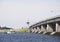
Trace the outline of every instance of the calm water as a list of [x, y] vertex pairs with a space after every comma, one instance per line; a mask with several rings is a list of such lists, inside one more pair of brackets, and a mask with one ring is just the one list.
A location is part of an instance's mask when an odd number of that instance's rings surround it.
[[8, 34], [0, 33], [0, 42], [60, 42], [60, 37], [50, 36], [37, 34], [27, 33], [18, 33]]

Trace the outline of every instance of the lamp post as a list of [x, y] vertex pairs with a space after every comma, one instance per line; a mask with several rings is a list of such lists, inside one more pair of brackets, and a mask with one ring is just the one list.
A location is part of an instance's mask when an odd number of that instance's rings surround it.
[[[30, 22], [29, 21], [26, 22], [28, 26], [29, 29], [29, 26]], [[30, 32], [30, 29], [27, 30], [29, 31], [27, 32]]]
[[28, 26], [29, 27], [30, 22], [29, 21], [26, 22]]

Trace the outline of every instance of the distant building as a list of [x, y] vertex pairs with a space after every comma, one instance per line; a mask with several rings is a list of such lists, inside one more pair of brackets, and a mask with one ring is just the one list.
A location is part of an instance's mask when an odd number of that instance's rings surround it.
[[0, 32], [6, 32], [12, 30], [12, 28], [4, 27], [0, 27]]

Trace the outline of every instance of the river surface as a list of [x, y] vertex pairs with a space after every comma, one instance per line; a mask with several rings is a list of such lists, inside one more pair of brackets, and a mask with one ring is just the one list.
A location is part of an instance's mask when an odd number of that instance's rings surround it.
[[60, 37], [55, 36], [51, 36], [39, 34], [27, 33], [14, 33], [10, 34], [0, 33], [0, 42], [60, 42]]

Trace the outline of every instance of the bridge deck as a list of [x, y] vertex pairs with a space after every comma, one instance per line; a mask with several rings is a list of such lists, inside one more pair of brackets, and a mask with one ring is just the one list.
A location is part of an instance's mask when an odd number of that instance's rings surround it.
[[60, 15], [52, 18], [47, 19], [43, 21], [41, 21], [37, 23], [30, 26], [31, 27], [33, 27], [44, 24], [55, 22], [59, 22], [60, 20]]

